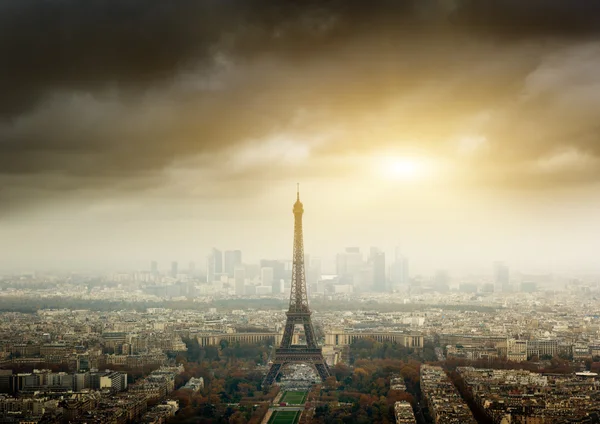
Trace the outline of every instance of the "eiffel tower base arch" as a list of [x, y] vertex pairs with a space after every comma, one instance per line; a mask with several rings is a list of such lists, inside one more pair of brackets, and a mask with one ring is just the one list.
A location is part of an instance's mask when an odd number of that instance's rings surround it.
[[321, 349], [315, 349], [314, 353], [302, 346], [296, 347], [298, 348], [293, 347], [289, 349], [277, 349], [275, 362], [274, 360], [263, 382], [263, 387], [267, 387], [273, 384], [281, 371], [286, 366], [292, 364], [304, 364], [311, 365], [314, 369], [319, 377], [323, 381], [331, 375], [329, 368], [322, 355]]

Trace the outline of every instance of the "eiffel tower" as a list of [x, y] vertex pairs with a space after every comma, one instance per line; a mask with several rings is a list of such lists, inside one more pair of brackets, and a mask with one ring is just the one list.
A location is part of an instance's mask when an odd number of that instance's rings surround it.
[[[276, 349], [274, 360], [263, 382], [263, 387], [272, 385], [281, 369], [288, 364], [311, 364], [316, 370], [322, 381], [331, 375], [329, 368], [322, 355], [322, 351], [317, 342], [311, 318], [311, 313], [308, 303], [305, 275], [302, 218], [304, 210], [303, 205], [300, 201], [298, 188], [297, 195], [297, 200], [293, 208], [295, 220], [292, 277], [290, 301], [285, 328], [281, 342], [280, 347]], [[294, 330], [296, 325], [303, 325], [307, 345], [292, 345]]]

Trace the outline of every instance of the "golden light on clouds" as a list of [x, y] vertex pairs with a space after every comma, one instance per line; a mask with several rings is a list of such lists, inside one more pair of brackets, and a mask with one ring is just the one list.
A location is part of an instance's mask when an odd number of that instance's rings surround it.
[[[600, 1], [430, 0], [307, 2], [203, 2], [148, 0], [85, 2], [74, 0], [42, 2], [0, 2], [0, 55], [11, 58], [0, 70], [0, 216], [0, 260], [0, 268], [16, 264], [97, 264], [111, 252], [116, 263], [124, 258], [115, 245], [136, 252], [140, 260], [200, 259], [212, 246], [237, 247], [264, 257], [281, 257], [289, 245], [289, 202], [298, 181], [302, 184], [311, 236], [330, 247], [315, 246], [312, 253], [330, 257], [345, 245], [403, 245], [418, 269], [419, 257], [429, 266], [445, 266], [450, 251], [475, 263], [488, 264], [497, 259], [534, 264], [549, 259], [579, 266], [598, 261], [592, 254], [600, 248], [590, 223], [600, 232], [600, 17]], [[50, 248], [56, 240], [63, 240], [61, 249]], [[577, 253], [569, 262], [564, 250]], [[120, 221], [127, 232], [114, 231]]]
[[425, 170], [422, 162], [416, 159], [408, 157], [397, 157], [391, 156], [383, 159], [380, 164], [381, 170], [384, 177], [395, 180], [400, 180], [405, 181], [418, 179], [424, 175]]
[[438, 175], [442, 169], [441, 164], [431, 158], [424, 156], [403, 155], [395, 154], [387, 154], [374, 157], [372, 165], [379, 179], [394, 182], [418, 183], [426, 180], [430, 180]]

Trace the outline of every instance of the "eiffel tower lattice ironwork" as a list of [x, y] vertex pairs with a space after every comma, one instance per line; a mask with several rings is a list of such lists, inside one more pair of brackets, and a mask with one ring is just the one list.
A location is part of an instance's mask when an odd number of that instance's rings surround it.
[[[304, 210], [303, 205], [300, 201], [298, 189], [296, 204], [294, 204], [293, 211], [295, 219], [292, 276], [289, 310], [286, 314], [287, 318], [285, 328], [280, 346], [276, 350], [273, 362], [263, 382], [264, 387], [273, 384], [281, 369], [288, 364], [308, 364], [313, 365], [322, 381], [331, 375], [329, 368], [322, 355], [322, 351], [317, 342], [313, 325], [311, 319], [311, 313], [308, 303], [305, 274], [302, 217]], [[293, 336], [296, 325], [303, 325], [307, 345], [292, 345]]]

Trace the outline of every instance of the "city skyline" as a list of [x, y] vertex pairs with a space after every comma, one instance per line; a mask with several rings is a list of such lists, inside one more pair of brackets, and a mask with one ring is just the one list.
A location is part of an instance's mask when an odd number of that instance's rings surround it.
[[178, 424], [348, 424], [600, 423], [600, 0], [0, 0], [0, 297], [0, 423]]
[[[593, 267], [587, 268], [569, 267], [565, 268], [545, 267], [517, 267], [504, 260], [494, 260], [489, 263], [481, 263], [461, 268], [444, 267], [433, 263], [431, 267], [415, 267], [411, 257], [397, 247], [388, 249], [381, 249], [377, 246], [370, 245], [360, 246], [354, 246], [340, 247], [339, 252], [323, 256], [312, 255], [309, 251], [307, 255], [312, 259], [317, 260], [321, 263], [324, 275], [337, 275], [339, 255], [344, 253], [348, 249], [359, 249], [365, 264], [370, 262], [370, 249], [377, 249], [384, 256], [386, 263], [385, 267], [387, 276], [394, 273], [402, 273], [402, 267], [393, 270], [394, 264], [405, 261], [408, 267], [410, 263], [411, 275], [428, 278], [433, 277], [441, 271], [450, 273], [453, 278], [474, 277], [495, 277], [495, 265], [499, 263], [511, 266], [511, 271], [525, 275], [550, 275], [563, 277], [600, 276], [600, 271]], [[213, 246], [206, 255], [192, 256], [184, 256], [185, 259], [166, 257], [159, 260], [154, 258], [146, 259], [117, 261], [108, 264], [83, 266], [76, 264], [59, 265], [60, 261], [49, 266], [10, 266], [0, 269], [0, 274], [11, 275], [27, 274], [33, 272], [62, 274], [72, 272], [90, 274], [106, 272], [155, 272], [166, 275], [180, 274], [184, 275], [189, 274], [205, 276], [210, 273], [208, 264], [213, 249], [222, 253], [237, 251], [241, 253], [240, 249], [228, 250]], [[274, 262], [284, 264], [291, 264], [292, 260], [291, 255], [269, 256], [254, 256], [244, 255], [244, 261], [237, 264], [241, 267], [261, 264], [265, 262]], [[176, 263], [177, 273], [172, 270]], [[223, 271], [217, 274], [228, 274]], [[221, 265], [225, 265], [222, 258]], [[400, 259], [393, 259], [398, 257], [398, 251]]]

